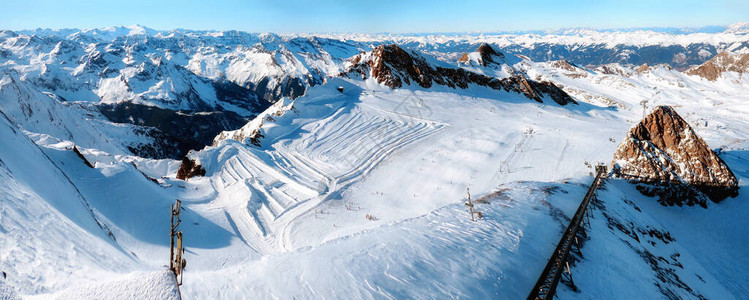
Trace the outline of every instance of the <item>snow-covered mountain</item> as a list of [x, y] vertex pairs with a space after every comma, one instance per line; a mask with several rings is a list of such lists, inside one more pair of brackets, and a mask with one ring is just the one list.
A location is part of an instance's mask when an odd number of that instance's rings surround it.
[[[59, 101], [85, 103], [90, 114], [99, 115], [96, 111], [103, 107], [103, 121], [139, 125], [134, 135], [146, 133], [170, 142], [146, 141], [136, 146], [119, 147], [128, 152], [151, 157], [180, 157], [190, 150], [210, 144], [212, 137], [222, 131], [235, 129], [283, 97], [292, 99], [304, 94], [306, 88], [324, 83], [328, 79], [348, 70], [352, 57], [381, 45], [395, 45], [408, 51], [416, 51], [416, 56], [429, 58], [432, 64], [448, 69], [455, 68], [506, 80], [506, 85], [514, 85], [532, 98], [541, 99], [533, 94], [553, 87], [547, 85], [531, 87], [535, 82], [509, 75], [519, 75], [513, 66], [520, 61], [516, 54], [533, 61], [563, 60], [574, 66], [603, 67], [618, 64], [626, 66], [664, 63], [681, 70], [702, 63], [720, 52], [746, 50], [749, 37], [736, 24], [719, 33], [680, 31], [623, 31], [567, 30], [527, 33], [489, 33], [477, 35], [337, 35], [331, 36], [256, 34], [233, 31], [224, 32], [185, 30], [159, 31], [137, 25], [96, 29], [40, 29], [15, 32], [5, 30], [0, 35], [0, 75], [13, 76], [38, 92], [53, 94]], [[202, 115], [200, 124], [206, 134], [196, 138], [190, 130], [173, 130], [194, 123], [193, 112], [226, 111], [221, 114]], [[150, 106], [164, 109], [155, 114]], [[24, 120], [16, 119], [17, 123], [24, 125]], [[57, 129], [36, 132], [50, 133]]]
[[749, 51], [744, 51], [742, 52], [722, 52], [704, 63], [700, 65], [690, 68], [687, 72], [687, 74], [700, 76], [708, 80], [715, 81], [718, 77], [722, 77], [727, 71], [729, 76], [741, 76], [745, 73], [749, 73]]
[[[91, 30], [38, 30], [20, 34], [4, 30], [0, 38], [0, 74], [16, 78], [36, 91], [53, 95], [61, 102], [86, 103], [93, 112], [100, 108], [109, 121], [139, 125], [148, 130], [156, 129], [162, 135], [174, 141], [190, 139], [195, 132], [174, 131], [173, 126], [185, 126], [194, 122], [193, 112], [226, 111], [222, 114], [203, 114], [201, 124], [210, 136], [185, 143], [172, 142], [167, 145], [150, 145], [152, 150], [132, 152], [152, 157], [179, 157], [189, 149], [197, 149], [209, 143], [213, 136], [224, 130], [236, 129], [246, 122], [245, 118], [254, 116], [282, 97], [299, 97], [307, 87], [323, 83], [326, 77], [339, 73], [343, 59], [359, 52], [360, 44], [317, 38], [284, 38], [271, 34], [251, 34], [233, 31], [225, 32], [197, 32], [185, 31], [159, 32], [143, 27], [132, 26]], [[161, 110], [155, 115], [150, 107]], [[14, 121], [24, 125], [23, 119]]]
[[[413, 84], [425, 88], [430, 88], [434, 86], [442, 86], [453, 88], [466, 89], [474, 85], [482, 86], [497, 90], [513, 91], [524, 95], [528, 98], [543, 103], [543, 98], [549, 98], [561, 105], [577, 104], [572, 98], [552, 83], [547, 81], [539, 82], [526, 78], [523, 74], [519, 74], [505, 78], [485, 75], [476, 73], [460, 68], [455, 68], [445, 63], [434, 60], [429, 61], [424, 57], [413, 51], [406, 51], [395, 45], [382, 45], [375, 47], [372, 51], [355, 56], [349, 60], [343, 76], [361, 76], [362, 79], [373, 78], [378, 82], [394, 89]], [[491, 49], [488, 45], [483, 48]]]
[[[747, 193], [749, 134], [749, 79], [735, 71], [710, 80], [680, 69], [707, 62], [718, 50], [741, 53], [749, 37], [737, 30], [706, 33], [583, 30], [546, 33], [402, 36], [344, 35], [328, 36], [259, 34], [180, 30], [165, 32], [133, 26], [88, 30], [41, 30], [0, 33], [0, 136], [4, 141], [0, 154], [0, 267], [9, 277], [0, 280], [0, 295], [72, 298], [192, 298], [201, 299], [264, 298], [526, 298], [592, 180], [593, 165], [611, 162], [622, 140], [648, 141], [629, 131], [651, 112], [666, 104], [680, 113], [679, 124], [651, 134], [678, 136], [681, 143], [655, 144], [670, 155], [661, 160], [683, 179], [715, 174], [715, 160], [731, 170], [738, 193], [719, 202], [707, 202], [702, 206], [664, 206], [623, 178], [610, 178], [599, 193], [583, 248], [570, 265], [575, 282], [557, 287], [559, 298], [688, 298], [733, 299], [749, 293], [747, 219], [740, 215], [749, 208]], [[167, 210], [176, 199], [183, 201], [182, 223], [188, 265], [179, 291], [165, 267], [169, 251]], [[700, 154], [711, 153], [706, 161], [680, 156], [676, 144], [696, 145]], [[467, 188], [483, 218], [473, 222], [465, 204]], [[676, 63], [672, 58], [685, 49], [716, 51], [704, 56], [685, 52], [686, 60]], [[655, 150], [647, 148], [636, 157], [651, 158]], [[545, 48], [550, 54], [532, 54]]]

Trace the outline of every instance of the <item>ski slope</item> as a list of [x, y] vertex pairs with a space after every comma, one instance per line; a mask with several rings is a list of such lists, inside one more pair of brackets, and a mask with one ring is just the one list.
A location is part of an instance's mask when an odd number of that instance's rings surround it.
[[[262, 114], [260, 147], [227, 139], [189, 155], [205, 168], [207, 176], [176, 180], [178, 161], [146, 159], [123, 154], [118, 148], [98, 149], [95, 143], [77, 146], [92, 168], [71, 150], [75, 144], [66, 138], [22, 129], [6, 118], [0, 119], [0, 135], [7, 141], [0, 150], [1, 268], [10, 274], [7, 284], [17, 295], [42, 298], [171, 298], [177, 292], [165, 267], [169, 253], [167, 211], [175, 199], [183, 201], [182, 231], [185, 237], [187, 267], [180, 295], [188, 299], [243, 298], [516, 298], [526, 296], [591, 181], [592, 164], [608, 162], [626, 131], [641, 118], [640, 101], [649, 98], [648, 106], [673, 105], [710, 146], [726, 150], [725, 159], [740, 180], [741, 189], [746, 188], [748, 135], [746, 79], [735, 74], [712, 83], [662, 67], [628, 77], [580, 70], [586, 76], [572, 76], [550, 64], [522, 61], [515, 67], [534, 76], [559, 83], [581, 103], [562, 107], [549, 100], [539, 104], [518, 94], [471, 86], [465, 91], [436, 86], [427, 90], [409, 85], [396, 91], [370, 80], [328, 78], [325, 84], [310, 88], [282, 114]], [[747, 292], [742, 257], [747, 257], [741, 218], [736, 212], [745, 211], [746, 195], [707, 207], [661, 207], [624, 182], [612, 182], [600, 198], [607, 202], [598, 212], [585, 258], [573, 269], [581, 294], [561, 289], [563, 297], [616, 297], [621, 290], [640, 292], [631, 296], [660, 297], [664, 292], [654, 285], [660, 275], [638, 255], [646, 250], [664, 258], [678, 251], [684, 270], [674, 271], [693, 290], [693, 294], [671, 282], [662, 287], [681, 297], [738, 298]], [[675, 243], [635, 243], [620, 231], [610, 228], [610, 220], [631, 221], [633, 225], [671, 231]], [[477, 207], [485, 218], [474, 223], [463, 205], [468, 187], [474, 199], [485, 198]], [[607, 286], [613, 279], [643, 288], [633, 291], [627, 286]]]
[[[531, 179], [540, 182], [585, 182], [591, 170], [584, 163], [606, 162], [618, 144], [618, 139], [638, 119], [639, 110], [621, 110], [584, 103], [576, 107], [536, 104], [514, 94], [497, 94], [475, 87], [464, 95], [452, 91], [407, 88], [395, 91], [367, 82], [333, 79], [326, 85], [309, 90], [308, 96], [295, 100], [293, 111], [265, 123], [260, 148], [230, 141], [195, 155], [205, 163], [215, 186], [231, 177], [230, 185], [239, 183], [246, 187], [239, 190], [217, 190], [217, 199], [242, 198], [241, 204], [226, 210], [252, 215], [252, 218], [235, 218], [233, 212], [227, 214], [234, 224], [249, 219], [254, 231], [238, 229], [238, 235], [259, 252], [261, 259], [250, 259], [229, 272], [223, 267], [196, 271], [183, 292], [196, 297], [236, 297], [247, 291], [262, 297], [336, 296], [339, 291], [357, 291], [356, 298], [391, 297], [417, 297], [433, 291], [437, 295], [481, 297], [493, 294], [467, 294], [459, 275], [445, 279], [434, 275], [446, 273], [437, 266], [419, 271], [406, 261], [439, 256], [444, 265], [461, 265], [462, 254], [442, 253], [416, 238], [426, 234], [427, 240], [454, 240], [461, 234], [471, 234], [472, 227], [456, 226], [456, 230], [441, 237], [436, 228], [413, 229], [415, 236], [397, 232], [414, 223], [449, 224], [451, 221], [434, 215], [452, 209], [455, 217], [469, 219], [460, 202], [469, 186], [475, 196], [492, 193], [499, 185]], [[532, 286], [537, 274], [497, 281], [502, 288], [485, 288], [477, 293], [495, 293], [494, 296], [523, 295], [527, 289], [510, 290], [503, 285], [508, 280]], [[561, 211], [554, 210], [546, 215], [570, 216], [585, 189], [562, 196], [568, 202]], [[476, 254], [478, 260], [497, 264], [506, 260], [524, 260], [524, 254], [513, 252], [505, 256], [492, 256], [491, 253]], [[406, 141], [412, 132], [420, 137], [391, 151], [388, 146], [394, 143], [379, 143], [377, 139], [391, 139], [391, 132]], [[745, 135], [740, 117], [727, 120], [736, 126], [727, 126], [730, 135]], [[485, 279], [498, 270], [464, 274], [467, 283]], [[211, 158], [218, 151], [232, 156], [230, 160], [222, 159], [217, 171]], [[237, 292], [205, 290], [201, 287], [216, 282]], [[486, 247], [485, 240], [463, 242], [463, 250]], [[637, 97], [622, 97], [616, 90], [607, 91], [635, 108]], [[324, 278], [310, 277], [324, 267], [337, 271]], [[722, 137], [726, 126], [700, 129]], [[307, 193], [298, 202], [284, 202], [286, 195]], [[542, 229], [528, 228], [529, 240], [538, 238]], [[553, 242], [539, 248], [537, 252], [548, 253], [553, 249]], [[500, 269], [499, 273], [520, 272], [514, 266]], [[289, 179], [305, 184], [301, 187], [288, 184]], [[392, 126], [392, 120], [400, 120], [401, 128]], [[345, 87], [342, 95], [333, 89], [338, 86]], [[448, 282], [436, 290], [432, 283]], [[495, 212], [488, 208], [486, 223]], [[535, 258], [543, 266], [545, 254]], [[386, 152], [386, 159], [378, 159], [377, 153]], [[500, 241], [495, 247], [513, 247]], [[557, 222], [560, 231], [566, 225], [564, 221]], [[375, 217], [376, 221], [365, 218], [366, 213]], [[702, 101], [689, 108], [698, 110]], [[724, 297], [735, 293], [716, 292]], [[388, 130], [379, 131], [382, 126], [391, 126]], [[417, 133], [431, 127], [427, 134]], [[296, 288], [287, 289], [288, 284], [295, 284]], [[393, 241], [393, 236], [407, 236]], [[515, 201], [527, 201], [516, 196]]]

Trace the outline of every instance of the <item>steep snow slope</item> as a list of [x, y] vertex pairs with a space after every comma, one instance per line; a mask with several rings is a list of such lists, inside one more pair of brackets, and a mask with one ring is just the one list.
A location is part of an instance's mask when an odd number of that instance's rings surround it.
[[103, 116], [98, 109], [87, 103], [79, 102], [69, 102], [53, 94], [40, 92], [32, 85], [25, 81], [21, 80], [17, 74], [4, 74], [0, 79], [0, 109], [16, 124], [25, 130], [32, 132], [47, 134], [61, 139], [73, 141], [81, 146], [99, 149], [114, 154], [128, 154], [135, 153], [145, 156], [166, 157], [170, 155], [172, 144], [177, 144], [161, 132], [152, 128], [127, 124], [120, 124], [112, 123]]
[[0, 243], [1, 269], [9, 275], [7, 281], [19, 294], [33, 294], [54, 291], [64, 286], [66, 281], [96, 279], [130, 260], [111, 235], [107, 225], [65, 173], [39, 148], [2, 114], [0, 118], [0, 135], [4, 141], [0, 151], [0, 199], [2, 206], [0, 224], [1, 239]]
[[137, 272], [129, 275], [125, 278], [99, 283], [87, 285], [76, 285], [61, 292], [53, 295], [45, 295], [38, 297], [40, 299], [52, 297], [59, 299], [157, 299], [180, 300], [181, 296], [173, 274], [170, 270], [163, 270], [159, 272], [149, 272], [151, 273]]
[[[573, 280], [579, 289], [579, 294], [564, 286], [558, 290], [560, 298], [662, 298], [695, 299], [703, 297], [709, 299], [741, 299], [749, 290], [746, 282], [749, 276], [744, 267], [748, 263], [745, 246], [748, 241], [745, 231], [748, 221], [741, 215], [748, 209], [749, 197], [744, 193], [736, 198], [730, 198], [720, 204], [710, 203], [707, 209], [698, 206], [672, 207], [662, 206], [653, 198], [643, 196], [631, 184], [621, 180], [611, 180], [599, 194], [601, 200], [593, 214], [590, 233], [591, 238], [582, 249], [583, 259], [572, 267]], [[741, 171], [742, 188], [746, 189], [747, 175], [746, 151], [728, 153], [724, 156], [732, 167]]]

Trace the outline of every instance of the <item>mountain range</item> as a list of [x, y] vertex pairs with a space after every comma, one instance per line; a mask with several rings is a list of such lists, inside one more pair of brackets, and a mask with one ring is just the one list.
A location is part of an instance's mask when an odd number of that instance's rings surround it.
[[[0, 297], [205, 299], [228, 298], [526, 298], [584, 197], [599, 165], [613, 168], [591, 204], [585, 237], [566, 268], [575, 280], [557, 286], [559, 298], [740, 299], [749, 292], [747, 219], [742, 215], [748, 208], [749, 107], [746, 22], [720, 28], [603, 30], [577, 29], [537, 32], [441, 34], [261, 34], [236, 31], [156, 30], [140, 26], [83, 29], [0, 31], [0, 177], [0, 268], [8, 277], [0, 280]], [[169, 211], [177, 198], [182, 202], [181, 225], [188, 264], [180, 287], [167, 269]]]

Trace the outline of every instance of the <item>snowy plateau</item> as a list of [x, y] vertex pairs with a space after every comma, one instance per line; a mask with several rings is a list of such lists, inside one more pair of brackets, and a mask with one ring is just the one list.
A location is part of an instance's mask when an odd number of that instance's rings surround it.
[[[716, 32], [649, 30], [566, 30], [545, 32], [432, 35], [278, 35], [231, 31], [155, 30], [139, 26], [86, 29], [0, 31], [0, 272], [0, 299], [522, 299], [528, 297], [594, 179], [596, 165], [619, 166], [613, 155], [633, 140], [628, 132], [653, 112], [678, 113], [682, 132], [665, 131], [708, 154], [719, 173], [682, 148], [657, 148], [638, 134], [641, 157], [623, 157], [652, 168], [658, 160], [684, 185], [684, 178], [730, 176], [731, 196], [693, 206], [645, 193], [640, 183], [610, 174], [598, 190], [585, 224], [586, 236], [567, 269], [573, 280], [560, 282], [555, 295], [561, 299], [745, 299], [749, 293], [749, 91], [749, 25], [743, 22]], [[187, 264], [179, 287], [169, 266], [170, 209], [177, 198], [182, 202], [181, 223]], [[481, 217], [474, 221], [465, 204], [468, 190]], [[185, 173], [184, 162], [194, 165]]]

